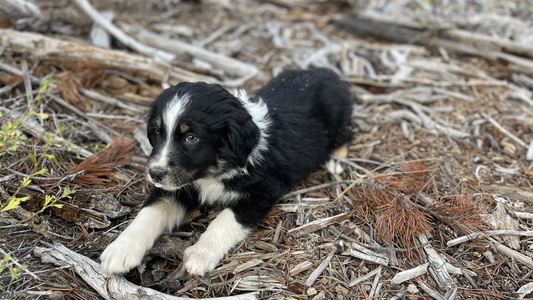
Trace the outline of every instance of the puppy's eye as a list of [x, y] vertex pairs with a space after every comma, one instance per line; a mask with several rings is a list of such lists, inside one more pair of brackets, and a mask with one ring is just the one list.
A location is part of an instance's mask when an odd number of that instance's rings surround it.
[[157, 135], [161, 134], [160, 133], [160, 129], [157, 127], [155, 127], [152, 129], [154, 134]]
[[199, 139], [196, 136], [189, 134], [185, 137], [185, 142], [189, 144], [193, 144], [197, 142], [198, 142]]

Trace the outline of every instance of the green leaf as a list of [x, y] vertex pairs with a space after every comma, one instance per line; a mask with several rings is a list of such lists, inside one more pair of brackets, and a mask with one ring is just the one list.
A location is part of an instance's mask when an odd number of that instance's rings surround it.
[[36, 176], [44, 174], [48, 171], [47, 168], [42, 168], [36, 172], [32, 174], [32, 176]]
[[20, 203], [24, 202], [30, 199], [32, 197], [28, 196], [24, 196], [26, 197], [12, 197], [9, 201], [8, 203], [0, 212], [4, 212], [9, 210], [14, 209], [20, 206]]
[[52, 160], [56, 157], [55, 156], [54, 154], [50, 154], [44, 153], [42, 155], [47, 159]]
[[21, 181], [22, 188], [23, 187], [27, 187], [31, 182], [31, 181], [28, 177], [24, 177]]
[[73, 194], [76, 193], [76, 191], [71, 189], [67, 186], [63, 189], [61, 196], [60, 195], [60, 199], [63, 198], [67, 198], [71, 199], [73, 197], [69, 196]]
[[34, 164], [38, 163], [37, 162], [37, 159], [35, 154], [33, 153], [31, 154], [29, 154], [28, 157], [33, 163]]

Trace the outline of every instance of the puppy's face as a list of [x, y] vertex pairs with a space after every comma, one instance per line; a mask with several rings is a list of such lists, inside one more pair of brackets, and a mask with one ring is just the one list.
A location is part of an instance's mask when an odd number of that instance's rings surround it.
[[[176, 86], [169, 88], [157, 97], [153, 104], [148, 123], [148, 137], [153, 149], [148, 161], [148, 180], [157, 187], [170, 191], [177, 190], [182, 186], [202, 178], [219, 176], [233, 169], [245, 166], [247, 158], [257, 140], [258, 130], [248, 113], [234, 96], [219, 86], [203, 83], [181, 83]], [[251, 128], [241, 130], [247, 126]]]

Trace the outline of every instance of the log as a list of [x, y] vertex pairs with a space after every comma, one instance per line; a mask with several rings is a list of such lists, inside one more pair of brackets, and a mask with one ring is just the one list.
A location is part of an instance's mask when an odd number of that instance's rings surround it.
[[332, 20], [332, 23], [338, 27], [351, 33], [365, 38], [372, 37], [399, 43], [406, 43], [423, 45], [436, 49], [441, 47], [447, 50], [478, 56], [493, 61], [501, 60], [507, 62], [511, 71], [533, 74], [533, 60], [524, 57], [533, 58], [533, 47], [508, 40], [496, 38], [455, 28], [449, 24], [442, 24], [431, 22], [423, 25], [412, 20], [398, 18], [372, 11], [364, 11], [352, 17]]
[[79, 42], [66, 41], [41, 35], [36, 33], [24, 32], [8, 29], [0, 29], [0, 46], [4, 50], [33, 56], [39, 59], [49, 61], [68, 66], [91, 66], [95, 68], [104, 68], [117, 69], [141, 78], [159, 81], [163, 81], [166, 75], [170, 70], [170, 66], [154, 59], [121, 51], [104, 49], [87, 44]]
[[[61, 244], [57, 243], [50, 248], [40, 247], [36, 247], [33, 253], [45, 263], [51, 263], [58, 266], [69, 266], [96, 291], [105, 299], [122, 300], [152, 299], [157, 300], [184, 300], [190, 298], [171, 296], [146, 287], [138, 286], [126, 280], [123, 276], [119, 275], [110, 276], [102, 273], [99, 264], [89, 258], [75, 252]], [[226, 300], [252, 300], [257, 299], [257, 293], [248, 293], [246, 294], [209, 299]]]

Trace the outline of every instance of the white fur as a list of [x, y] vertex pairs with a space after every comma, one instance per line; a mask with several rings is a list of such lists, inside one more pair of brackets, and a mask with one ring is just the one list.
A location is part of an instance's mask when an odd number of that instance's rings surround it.
[[241, 194], [237, 192], [227, 190], [224, 185], [220, 180], [210, 177], [198, 179], [194, 183], [199, 191], [199, 197], [201, 204], [205, 204], [212, 205], [216, 203], [221, 204], [227, 204], [241, 196]]
[[243, 240], [250, 234], [251, 230], [246, 228], [237, 221], [233, 212], [231, 209], [224, 209], [211, 223], [195, 245], [191, 246], [184, 251], [184, 264], [185, 268], [190, 275], [202, 276], [206, 273], [212, 271], [228, 251]]
[[327, 162], [326, 163], [326, 167], [331, 174], [334, 175], [339, 175], [343, 173], [344, 171], [344, 169], [339, 160], [332, 158]]
[[146, 253], [153, 245], [155, 241], [163, 232], [172, 230], [175, 226], [179, 226], [182, 222], [185, 216], [186, 211], [182, 204], [178, 203], [175, 199], [169, 198], [161, 198], [151, 205], [143, 208], [127, 228], [121, 233], [117, 239], [106, 248], [100, 257], [102, 270], [108, 274], [115, 274], [124, 273], [141, 264], [142, 259]]
[[161, 151], [149, 163], [150, 168], [158, 167], [162, 168], [166, 168], [168, 164], [168, 158], [170, 150], [172, 146], [173, 135], [180, 117], [188, 106], [190, 99], [188, 95], [184, 95], [183, 97], [179, 97], [176, 95], [172, 100], [168, 102], [166, 106], [162, 115], [166, 133], [165, 139], [165, 143]]
[[267, 140], [269, 127], [272, 122], [268, 114], [268, 108], [265, 102], [261, 98], [257, 98], [257, 102], [251, 102], [246, 92], [246, 91], [241, 89], [232, 92], [233, 95], [240, 100], [245, 109], [246, 109], [252, 118], [253, 121], [260, 130], [260, 138], [258, 143], [252, 151], [248, 158], [248, 163], [252, 166], [261, 162], [264, 158], [262, 152], [268, 150], [268, 142]]

